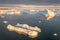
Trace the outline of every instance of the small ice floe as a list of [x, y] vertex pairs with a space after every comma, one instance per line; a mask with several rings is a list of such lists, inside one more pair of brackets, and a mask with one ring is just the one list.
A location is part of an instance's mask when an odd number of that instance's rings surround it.
[[56, 36], [59, 34], [55, 33], [52, 35]]
[[7, 21], [3, 21], [4, 24], [5, 22], [5, 24], [9, 22]]

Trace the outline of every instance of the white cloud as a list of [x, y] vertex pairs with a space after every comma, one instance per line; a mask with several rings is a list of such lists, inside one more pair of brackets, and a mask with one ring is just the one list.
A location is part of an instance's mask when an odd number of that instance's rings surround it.
[[55, 33], [52, 35], [56, 36], [59, 34]]
[[8, 21], [3, 21], [3, 23], [8, 23]]
[[30, 30], [34, 30], [40, 32], [41, 32], [41, 29], [36, 26], [34, 27], [30, 26], [27, 24], [21, 24], [17, 23], [16, 26], [21, 26], [19, 27], [25, 28]]

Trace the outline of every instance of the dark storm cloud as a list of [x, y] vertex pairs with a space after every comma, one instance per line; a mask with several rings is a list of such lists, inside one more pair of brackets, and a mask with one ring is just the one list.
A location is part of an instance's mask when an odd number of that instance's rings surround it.
[[0, 0], [0, 4], [28, 4], [39, 5], [44, 4], [42, 5], [49, 4], [47, 5], [52, 4], [60, 4], [60, 0]]

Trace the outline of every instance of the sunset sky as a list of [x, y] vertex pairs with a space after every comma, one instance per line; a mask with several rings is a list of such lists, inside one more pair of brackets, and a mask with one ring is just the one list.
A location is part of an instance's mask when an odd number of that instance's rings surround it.
[[30, 5], [28, 4], [32, 5], [30, 4], [35, 5], [55, 5], [60, 4], [60, 0], [0, 0], [0, 4], [27, 4]]

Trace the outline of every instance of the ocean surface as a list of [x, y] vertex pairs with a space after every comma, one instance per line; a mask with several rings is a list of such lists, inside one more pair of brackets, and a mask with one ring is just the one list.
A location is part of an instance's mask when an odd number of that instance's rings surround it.
[[[56, 16], [53, 18], [49, 20], [46, 20], [45, 13], [43, 12], [41, 13], [29, 14], [25, 13], [24, 15], [24, 13], [20, 15], [8, 15], [4, 14], [5, 17], [3, 18], [0, 17], [0, 40], [60, 40], [60, 13], [56, 13], [57, 16]], [[6, 27], [7, 27], [8, 24], [10, 24], [14, 26], [18, 23], [23, 24], [27, 24], [31, 26], [38, 26], [41, 30], [41, 32], [40, 32], [38, 37], [34, 39], [30, 38], [26, 36], [17, 34], [16, 32], [12, 32], [8, 31]], [[6, 23], [3, 23], [3, 21], [7, 21], [9, 23], [4, 24]], [[42, 13], [43, 13], [43, 14], [42, 15]]]

